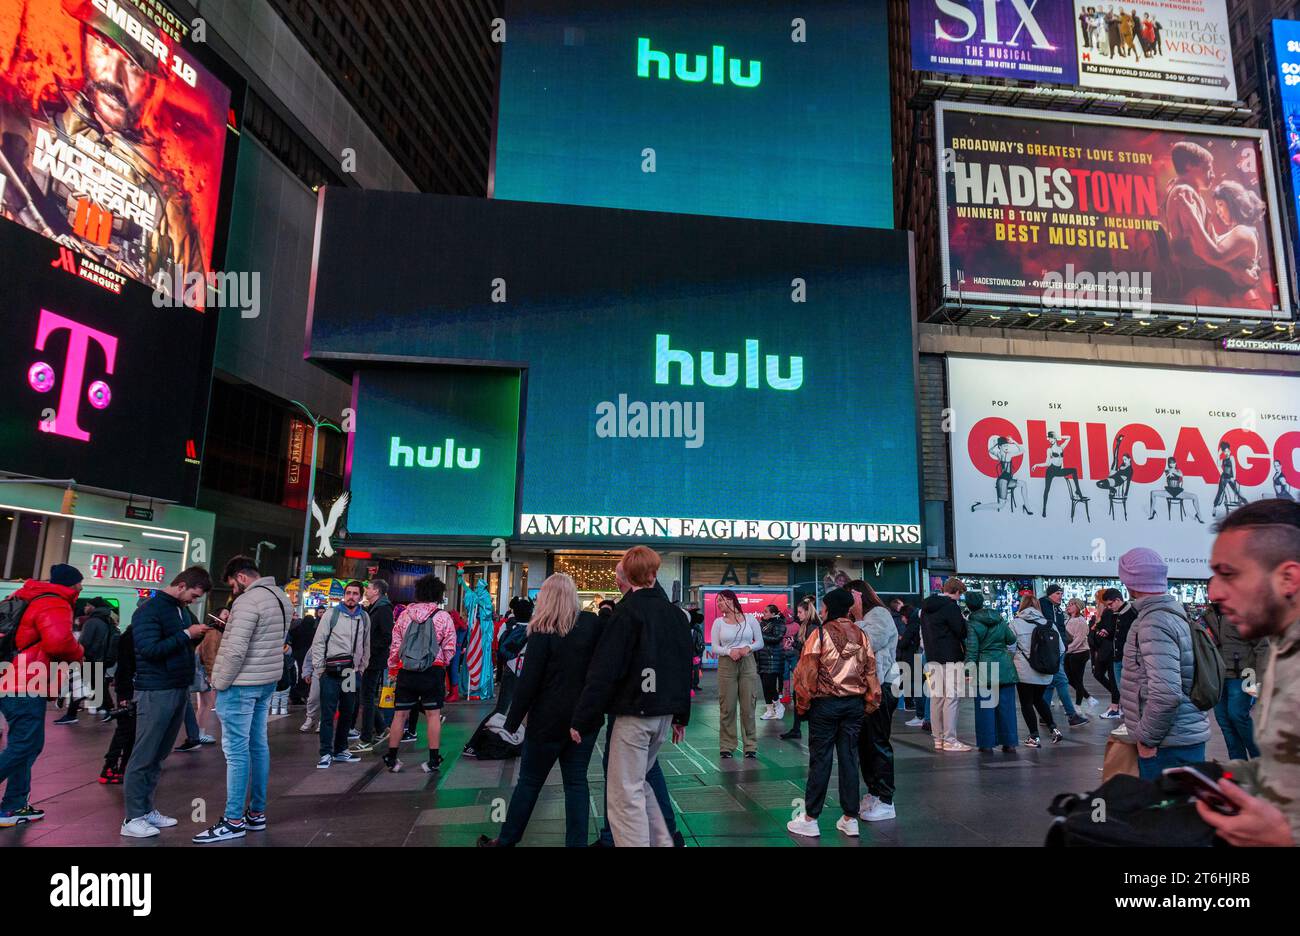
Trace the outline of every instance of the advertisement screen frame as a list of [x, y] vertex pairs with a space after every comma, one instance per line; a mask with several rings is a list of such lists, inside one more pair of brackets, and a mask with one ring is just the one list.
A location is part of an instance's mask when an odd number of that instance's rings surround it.
[[[1286, 253], [1283, 245], [1277, 196], [1277, 177], [1274, 167], [1269, 134], [1267, 130], [1157, 121], [1141, 121], [1084, 113], [1062, 113], [1031, 109], [938, 102], [934, 105], [935, 145], [941, 151], [946, 146], [945, 115], [962, 113], [1027, 120], [1043, 120], [1059, 124], [1084, 124], [1209, 135], [1254, 141], [1258, 147], [1261, 161], [1260, 176], [1268, 209], [1272, 259], [1280, 310], [1256, 310], [1222, 307], [1201, 307], [1152, 301], [1149, 311], [1153, 314], [1193, 317], [1205, 316], [1269, 321], [1292, 320], [1294, 316]], [[942, 266], [942, 296], [944, 301], [981, 302], [1002, 306], [1042, 307], [1041, 297], [960, 290], [953, 287], [946, 179], [941, 165], [937, 186], [940, 259]]]

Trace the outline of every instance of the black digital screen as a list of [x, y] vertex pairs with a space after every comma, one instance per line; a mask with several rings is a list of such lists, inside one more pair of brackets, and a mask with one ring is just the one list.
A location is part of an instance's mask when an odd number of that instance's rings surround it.
[[79, 485], [191, 504], [195, 503], [216, 331], [216, 309], [202, 311], [170, 303], [156, 308], [154, 291], [36, 233], [9, 222], [0, 222], [0, 326], [6, 342], [0, 369], [0, 470], [39, 478], [74, 479]]

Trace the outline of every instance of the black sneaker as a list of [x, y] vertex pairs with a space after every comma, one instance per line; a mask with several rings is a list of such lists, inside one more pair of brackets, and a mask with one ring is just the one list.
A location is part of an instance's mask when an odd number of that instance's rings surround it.
[[1055, 744], [1059, 743], [1063, 739], [1063, 735], [1060, 730], [1056, 728], [1052, 728], [1052, 743]]
[[756, 752], [744, 752], [744, 759], [756, 759]]
[[734, 755], [732, 751], [720, 751], [720, 758], [725, 759], [732, 759]]
[[223, 818], [222, 821], [193, 837], [192, 841], [197, 844], [205, 844], [231, 840], [245, 837], [246, 831], [244, 824], [235, 825]]
[[1077, 714], [1068, 718], [1068, 725], [1071, 727], [1077, 727], [1089, 723], [1090, 719], [1086, 716]]
[[673, 831], [672, 838], [674, 843], [674, 847], [681, 848], [687, 847], [684, 836], [680, 831]]
[[74, 715], [65, 714], [52, 723], [56, 725], [73, 725], [78, 724], [78, 718]]
[[783, 733], [779, 737], [784, 740], [802, 739], [802, 735], [800, 729], [792, 729]]
[[486, 835], [480, 835], [476, 843], [476, 847], [482, 848], [497, 847], [501, 847], [498, 839], [490, 838]]
[[432, 773], [439, 772], [443, 759], [440, 755], [436, 759], [422, 763], [421, 768], [424, 773]]
[[6, 812], [0, 810], [0, 828], [16, 826], [42, 820], [45, 816], [45, 812], [28, 804], [18, 809]]
[[264, 831], [268, 825], [265, 813], [255, 815], [246, 812], [244, 819], [244, 828], [250, 831]]
[[185, 741], [182, 745], [178, 746], [174, 749], [177, 752], [185, 753], [192, 752], [201, 748], [201, 742], [197, 740], [191, 739]]
[[399, 742], [404, 744], [416, 741], [418, 736], [414, 733], [404, 731]]

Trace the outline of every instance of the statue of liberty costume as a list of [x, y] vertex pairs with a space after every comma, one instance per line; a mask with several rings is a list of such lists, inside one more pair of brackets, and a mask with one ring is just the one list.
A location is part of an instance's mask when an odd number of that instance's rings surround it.
[[468, 627], [467, 636], [466, 664], [462, 670], [462, 690], [465, 698], [491, 699], [494, 691], [493, 680], [492, 651], [495, 627], [495, 620], [492, 600], [483, 577], [479, 576], [472, 589], [466, 585], [463, 570], [457, 569], [457, 580], [465, 587], [463, 602]]

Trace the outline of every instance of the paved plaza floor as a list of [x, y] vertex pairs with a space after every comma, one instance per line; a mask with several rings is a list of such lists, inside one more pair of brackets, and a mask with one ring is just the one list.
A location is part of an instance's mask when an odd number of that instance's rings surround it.
[[[758, 760], [719, 759], [716, 683], [707, 673], [683, 745], [666, 747], [660, 758], [686, 845], [807, 847], [1041, 845], [1050, 821], [1046, 808], [1057, 792], [1090, 790], [1098, 786], [1106, 736], [1118, 723], [1095, 717], [1105, 706], [1089, 710], [1091, 723], [1065, 731], [1062, 743], [1010, 754], [934, 753], [929, 735], [903, 724], [910, 715], [899, 710], [894, 717], [897, 820], [862, 824], [860, 840], [847, 839], [833, 829], [838, 813], [834, 776], [818, 840], [788, 835], [785, 824], [802, 795], [807, 766], [807, 730], [802, 741], [779, 740], [791, 721], [759, 721]], [[317, 734], [301, 734], [302, 706], [270, 722], [272, 761], [267, 831], [211, 848], [327, 846], [472, 846], [480, 834], [495, 835], [516, 776], [519, 761], [477, 761], [460, 750], [489, 707], [484, 703], [449, 704], [441, 748], [446, 759], [440, 775], [426, 775], [417, 768], [425, 756], [424, 742], [402, 745], [404, 772], [386, 773], [377, 754], [364, 754], [361, 762], [316, 770]], [[168, 757], [156, 800], [159, 809], [180, 819], [180, 825], [148, 840], [121, 839], [122, 786], [103, 786], [96, 781], [113, 728], [85, 713], [77, 726], [47, 726], [47, 745], [34, 771], [32, 801], [48, 814], [42, 822], [0, 832], [0, 846], [191, 846], [190, 837], [215, 820], [225, 795], [225, 764], [219, 745]], [[564, 810], [558, 767], [549, 779], [523, 841], [523, 846], [563, 846]], [[599, 745], [590, 764], [593, 839], [603, 812], [603, 780]], [[973, 745], [973, 702], [962, 703], [959, 736]], [[1225, 758], [1224, 746], [1216, 724], [1208, 756]], [[51, 706], [49, 722], [60, 714]]]

